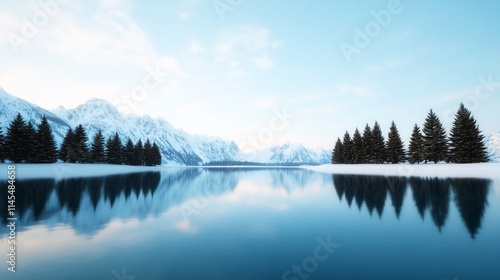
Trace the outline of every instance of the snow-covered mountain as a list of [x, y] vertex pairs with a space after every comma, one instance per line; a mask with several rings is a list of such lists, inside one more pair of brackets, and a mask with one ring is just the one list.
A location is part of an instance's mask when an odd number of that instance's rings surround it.
[[490, 158], [491, 161], [496, 162], [500, 162], [500, 132], [495, 134], [494, 134], [489, 137], [487, 142], [488, 144], [488, 150]]
[[328, 163], [330, 155], [328, 151], [319, 149], [315, 150], [308, 149], [300, 145], [287, 143], [282, 146], [277, 146], [250, 154], [244, 154], [234, 142], [215, 137], [191, 135], [180, 129], [175, 128], [162, 118], [153, 119], [149, 116], [123, 115], [112, 105], [106, 101], [98, 99], [93, 99], [73, 109], [67, 109], [63, 107], [59, 107], [51, 111], [46, 110], [19, 98], [10, 95], [0, 88], [0, 125], [5, 133], [9, 124], [19, 112], [25, 120], [37, 125], [41, 120], [42, 116], [46, 115], [55, 135], [56, 142], [60, 145], [69, 127], [73, 128], [80, 124], [84, 125], [90, 140], [100, 129], [106, 138], [118, 133], [125, 142], [129, 137], [135, 144], [140, 138], [143, 142], [148, 139], [157, 143], [162, 154], [163, 164], [168, 165], [200, 165], [211, 162], [220, 162], [243, 161], [271, 164], [317, 164]]
[[66, 122], [72, 127], [82, 124], [88, 133], [90, 138], [101, 130], [106, 139], [111, 136], [116, 132], [123, 137], [122, 142], [129, 138], [135, 143], [140, 139], [144, 141], [148, 139], [157, 143], [163, 156], [163, 164], [186, 165], [199, 165], [206, 162], [231, 160], [241, 152], [234, 142], [226, 141], [216, 137], [200, 136], [193, 136], [188, 134], [182, 130], [176, 129], [163, 119], [153, 119], [149, 116], [122, 115], [116, 108], [106, 101], [97, 99], [93, 99], [75, 108], [68, 110], [62, 107], [56, 109], [52, 112]]
[[324, 149], [319, 148], [315, 149], [309, 149], [300, 144], [294, 144], [287, 142], [281, 146], [274, 146], [266, 149], [253, 152], [244, 156], [248, 161], [257, 162], [263, 162], [280, 165], [314, 164], [323, 164], [331, 162], [331, 153]]
[[0, 87], [0, 126], [5, 134], [9, 124], [19, 112], [26, 122], [30, 122], [35, 126], [40, 123], [41, 120], [44, 114], [52, 128], [56, 140], [60, 143], [69, 127], [69, 125], [54, 114], [44, 109], [30, 103], [24, 100], [11, 95], [7, 93]]

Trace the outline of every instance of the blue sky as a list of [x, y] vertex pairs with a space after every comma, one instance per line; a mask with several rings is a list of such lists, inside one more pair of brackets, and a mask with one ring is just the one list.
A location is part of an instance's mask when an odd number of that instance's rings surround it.
[[[396, 122], [406, 143], [415, 123], [421, 125], [430, 108], [434, 108], [448, 130], [451, 126], [452, 116], [462, 101], [471, 109], [485, 135], [500, 131], [498, 112], [500, 105], [500, 38], [498, 34], [500, 1], [375, 1], [371, 0], [345, 1], [181, 0], [175, 1], [94, 0], [90, 1], [62, 0], [22, 1], [0, 1], [0, 84], [7, 92], [49, 109], [62, 105], [70, 109], [92, 98], [102, 98], [116, 105], [121, 111], [164, 118], [174, 126], [190, 133], [218, 136], [244, 145], [252, 138], [257, 138], [260, 146], [280, 144], [287, 140], [311, 146], [332, 147], [337, 137], [378, 120], [386, 135], [392, 119]], [[276, 116], [278, 111], [293, 116], [283, 122]]]

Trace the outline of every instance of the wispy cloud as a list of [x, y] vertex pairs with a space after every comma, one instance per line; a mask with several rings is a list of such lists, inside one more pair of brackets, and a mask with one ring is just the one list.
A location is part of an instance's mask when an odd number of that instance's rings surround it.
[[274, 63], [271, 56], [272, 52], [279, 48], [281, 44], [280, 42], [272, 37], [271, 33], [268, 29], [260, 27], [250, 27], [246, 26], [220, 32], [218, 41], [214, 49], [216, 54], [215, 58], [217, 62], [221, 63], [225, 62], [229, 65], [233, 65], [237, 64], [243, 67], [243, 65], [252, 65], [262, 71], [266, 71], [273, 67]]
[[188, 45], [187, 51], [192, 54], [198, 54], [205, 53], [206, 51], [205, 49], [198, 40], [192, 39], [191, 39]]
[[404, 61], [400, 60], [396, 60], [394, 61], [390, 61], [377, 65], [369, 65], [365, 67], [365, 72], [366, 70], [367, 74], [373, 75], [382, 74], [405, 63]]

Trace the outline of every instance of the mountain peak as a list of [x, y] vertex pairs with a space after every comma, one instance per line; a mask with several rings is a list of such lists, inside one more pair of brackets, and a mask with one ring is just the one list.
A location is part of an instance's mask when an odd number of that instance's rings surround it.
[[96, 98], [94, 98], [89, 100], [83, 104], [78, 107], [80, 107], [84, 106], [88, 107], [101, 108], [109, 110], [117, 111], [117, 110], [112, 104], [105, 100]]

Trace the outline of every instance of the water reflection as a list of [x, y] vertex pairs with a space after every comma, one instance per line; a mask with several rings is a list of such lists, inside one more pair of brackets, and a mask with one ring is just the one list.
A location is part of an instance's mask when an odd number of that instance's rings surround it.
[[[319, 186], [331, 191], [332, 181], [336, 194], [341, 202], [346, 201], [350, 208], [355, 207], [361, 211], [365, 208], [370, 216], [381, 218], [389, 211], [394, 211], [396, 218], [401, 219], [405, 197], [412, 197], [419, 214], [423, 220], [428, 219], [425, 214], [429, 213], [430, 218], [440, 232], [445, 226], [449, 215], [452, 197], [471, 238], [475, 238], [479, 232], [486, 209], [488, 192], [491, 181], [486, 179], [465, 179], [413, 178], [360, 175], [326, 175], [299, 169], [275, 169], [221, 168], [188, 168], [172, 170], [165, 172], [151, 172], [87, 178], [74, 178], [57, 181], [50, 179], [43, 179], [19, 181], [16, 191], [16, 209], [22, 231], [41, 224], [51, 227], [55, 225], [69, 225], [79, 234], [92, 236], [104, 228], [114, 219], [126, 220], [136, 218], [141, 220], [151, 216], [157, 216], [192, 199], [221, 196], [233, 193], [240, 183], [248, 179], [266, 188], [285, 190], [288, 195], [293, 191]], [[5, 226], [8, 217], [6, 192], [0, 192], [0, 219]], [[6, 227], [1, 227], [0, 237], [6, 235]], [[262, 201], [267, 201], [265, 197], [261, 197]]]
[[452, 191], [453, 189], [455, 204], [471, 237], [475, 238], [481, 226], [482, 220], [488, 203], [487, 198], [491, 180], [485, 179], [449, 179], [412, 177], [408, 179], [403, 177], [351, 175], [333, 175], [333, 183], [340, 202], [344, 196], [350, 208], [354, 199], [360, 211], [365, 204], [371, 216], [375, 209], [381, 219], [388, 193], [397, 218], [400, 217], [408, 182], [411, 188], [414, 202], [422, 219], [425, 219], [425, 213], [429, 210], [432, 221], [440, 232], [445, 225], [448, 217]]

